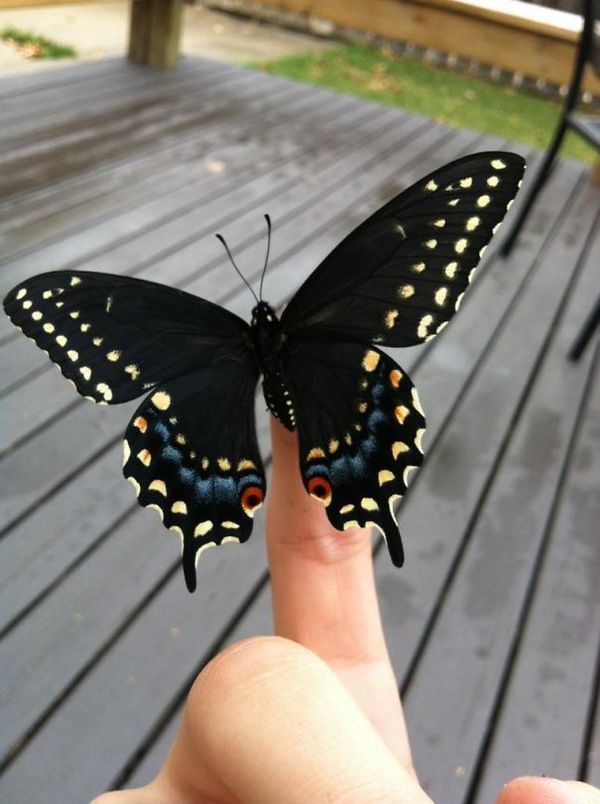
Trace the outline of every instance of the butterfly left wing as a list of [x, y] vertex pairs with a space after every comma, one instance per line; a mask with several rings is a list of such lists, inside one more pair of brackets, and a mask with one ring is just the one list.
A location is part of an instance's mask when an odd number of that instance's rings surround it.
[[262, 505], [266, 489], [266, 481], [255, 433], [254, 399], [259, 370], [250, 356], [240, 353], [239, 357], [219, 360], [211, 366], [159, 385], [139, 406], [125, 433], [123, 473], [134, 486], [140, 505], [156, 509], [167, 528], [175, 531], [181, 536], [183, 569], [189, 592], [196, 588], [196, 562], [201, 552], [208, 547], [229, 542], [245, 542], [251, 534], [253, 513]]
[[301, 473], [306, 490], [324, 504], [330, 521], [337, 530], [374, 525], [385, 537], [392, 561], [397, 567], [403, 564], [403, 550], [394, 512], [394, 502], [405, 493], [410, 472], [422, 462], [421, 441], [425, 431], [425, 420], [416, 391], [410, 379], [392, 359], [378, 350], [357, 344], [304, 342], [291, 339], [284, 358], [284, 373], [295, 403], [299, 440]]
[[518, 191], [525, 167], [524, 161], [519, 155], [503, 152], [487, 152], [468, 156], [453, 162], [428, 175], [390, 201], [347, 236], [322, 262], [296, 293], [282, 315], [282, 324], [286, 333], [309, 339], [380, 343], [397, 347], [411, 346], [430, 339], [439, 333], [456, 311], [474, 270]]
[[160, 382], [196, 369], [203, 364], [209, 364], [220, 354], [228, 354], [242, 348], [248, 337], [249, 325], [236, 315], [209, 301], [164, 285], [131, 277], [82, 271], [66, 272], [59, 271], [37, 275], [16, 286], [4, 299], [4, 307], [9, 318], [46, 353], [81, 395], [99, 404], [117, 404], [136, 398]]

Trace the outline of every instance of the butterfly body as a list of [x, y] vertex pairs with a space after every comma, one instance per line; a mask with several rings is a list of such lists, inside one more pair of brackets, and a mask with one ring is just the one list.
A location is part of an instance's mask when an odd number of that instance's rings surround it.
[[252, 310], [250, 329], [259, 369], [263, 376], [262, 387], [265, 400], [268, 408], [275, 418], [279, 420], [287, 430], [294, 431], [296, 424], [296, 420], [293, 400], [289, 387], [285, 381], [283, 366], [283, 351], [285, 340], [285, 335], [280, 321], [271, 305], [261, 300]]
[[248, 323], [217, 304], [170, 287], [129, 277], [82, 271], [56, 271], [35, 276], [14, 288], [3, 302], [11, 321], [47, 353], [82, 396], [99, 404], [116, 404], [145, 396], [128, 425], [123, 442], [123, 472], [134, 488], [140, 505], [156, 510], [167, 528], [181, 537], [185, 580], [190, 592], [196, 585], [196, 560], [207, 547], [249, 539], [254, 516], [266, 496], [266, 479], [255, 431], [255, 391], [260, 378], [267, 407], [282, 424], [298, 434], [300, 472], [306, 491], [323, 505], [330, 523], [340, 531], [372, 525], [384, 536], [393, 564], [402, 566], [403, 550], [395, 515], [395, 502], [405, 494], [410, 473], [422, 463], [425, 419], [416, 389], [405, 371], [378, 346], [405, 347], [427, 342], [440, 333], [457, 310], [477, 264], [518, 191], [525, 166], [521, 156], [504, 152], [487, 152], [464, 157], [429, 174], [384, 205], [345, 238], [293, 295], [279, 319], [270, 304], [259, 300]]

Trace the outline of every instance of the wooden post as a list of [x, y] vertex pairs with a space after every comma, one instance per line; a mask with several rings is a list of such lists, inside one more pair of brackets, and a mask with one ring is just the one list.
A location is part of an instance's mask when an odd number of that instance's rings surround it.
[[131, 5], [129, 49], [129, 58], [132, 62], [162, 69], [176, 68], [177, 64], [181, 31], [183, 0], [132, 0]]

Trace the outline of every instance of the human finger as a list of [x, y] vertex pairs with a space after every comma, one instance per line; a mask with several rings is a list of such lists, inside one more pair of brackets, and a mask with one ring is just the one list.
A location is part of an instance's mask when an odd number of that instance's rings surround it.
[[564, 781], [556, 779], [539, 777], [522, 777], [509, 782], [502, 790], [495, 804], [600, 804], [600, 790], [588, 784], [577, 781]]
[[175, 790], [177, 778], [185, 782], [176, 795], [185, 791], [190, 801], [200, 802], [208, 800], [295, 804], [335, 800], [355, 804], [385, 800], [391, 804], [424, 804], [430, 801], [409, 773], [404, 770], [330, 668], [311, 652], [296, 643], [276, 637], [261, 637], [238, 643], [215, 658], [198, 677], [188, 700], [180, 731], [159, 781]]
[[410, 750], [396, 682], [385, 642], [374, 582], [370, 531], [364, 528], [339, 532], [330, 525], [322, 503], [307, 495], [300, 476], [297, 438], [272, 418], [273, 470], [267, 515], [267, 543], [271, 576], [275, 630], [276, 634], [293, 640], [307, 647], [327, 662], [343, 682], [404, 766], [412, 769]]

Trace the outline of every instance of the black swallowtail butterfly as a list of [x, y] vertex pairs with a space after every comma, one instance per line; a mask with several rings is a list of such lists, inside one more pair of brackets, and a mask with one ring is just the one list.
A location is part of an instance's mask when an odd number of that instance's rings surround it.
[[245, 542], [251, 534], [253, 515], [263, 502], [267, 485], [255, 434], [254, 395], [260, 374], [267, 407], [288, 430], [298, 430], [301, 473], [307, 492], [321, 501], [333, 526], [338, 530], [373, 525], [385, 536], [393, 564], [403, 564], [403, 549], [394, 514], [394, 502], [405, 493], [409, 472], [421, 464], [425, 421], [416, 390], [407, 374], [379, 346], [406, 347], [430, 340], [444, 328], [457, 309], [474, 269], [518, 191], [526, 164], [518, 154], [489, 151], [459, 159], [434, 172], [391, 200], [348, 235], [304, 282], [278, 320], [273, 308], [261, 299], [253, 309], [251, 325], [214, 303], [157, 283], [95, 272], [50, 272], [33, 277], [12, 290], [3, 303], [9, 318], [47, 353], [82, 396], [99, 404], [117, 404], [145, 395], [129, 425], [124, 438], [124, 474], [133, 485], [141, 505], [157, 509], [166, 527], [180, 533], [183, 546], [183, 567], [188, 590], [195, 590], [197, 557], [206, 547], [231, 541]]

